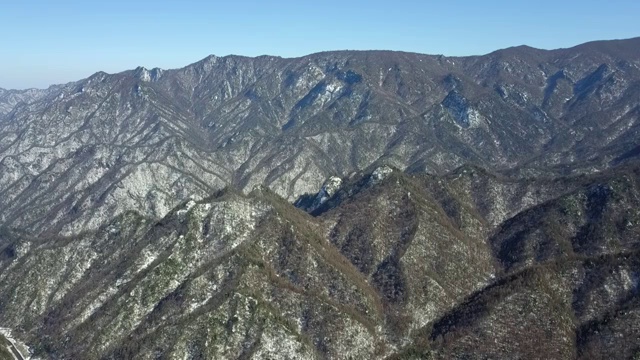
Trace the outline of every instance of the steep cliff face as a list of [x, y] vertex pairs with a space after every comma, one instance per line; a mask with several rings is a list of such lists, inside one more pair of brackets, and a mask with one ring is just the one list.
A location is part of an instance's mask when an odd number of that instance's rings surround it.
[[90, 78], [40, 91], [0, 91], [0, 323], [41, 358], [380, 358], [629, 357], [637, 355], [640, 194], [638, 162], [640, 66], [639, 39], [585, 44], [571, 49], [545, 51], [524, 47], [505, 49], [484, 56], [459, 58], [391, 52], [329, 52], [293, 59], [270, 57], [209, 57], [179, 70], [139, 69], [116, 74], [96, 73]]

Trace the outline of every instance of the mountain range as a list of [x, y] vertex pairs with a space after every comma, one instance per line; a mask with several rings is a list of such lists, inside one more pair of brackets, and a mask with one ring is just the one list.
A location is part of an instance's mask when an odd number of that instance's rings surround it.
[[23, 341], [38, 358], [381, 358], [628, 358], [639, 355], [640, 213], [640, 38], [588, 43], [571, 48], [548, 51], [521, 46], [472, 57], [449, 57], [385, 51], [345, 51], [318, 53], [299, 58], [212, 56], [177, 70], [139, 68], [113, 75], [99, 72], [86, 79], [41, 90], [0, 90], [0, 327], [12, 330], [4, 335]]

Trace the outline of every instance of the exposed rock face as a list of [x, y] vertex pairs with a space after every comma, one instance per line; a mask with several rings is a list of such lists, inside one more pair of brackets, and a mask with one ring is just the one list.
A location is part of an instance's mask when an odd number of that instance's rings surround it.
[[453, 117], [458, 125], [464, 128], [468, 128], [472, 126], [478, 126], [482, 119], [480, 113], [475, 109], [470, 106], [466, 98], [465, 98], [455, 90], [452, 90], [443, 101], [442, 104]]
[[640, 42], [631, 40], [585, 44], [571, 49], [544, 51], [524, 47], [505, 49], [485, 56], [460, 58], [389, 52], [330, 52], [299, 58], [212, 56], [179, 70], [139, 69], [117, 74], [98, 73], [84, 80], [39, 91], [0, 91], [0, 323], [41, 358], [375, 358], [554, 358], [633, 357], [638, 352], [640, 201], [638, 133], [640, 114]]
[[370, 178], [369, 184], [371, 185], [375, 185], [375, 184], [380, 182], [386, 178], [390, 174], [393, 172], [393, 169], [388, 166], [383, 166], [375, 169], [371, 175]]
[[320, 207], [323, 204], [339, 190], [342, 183], [342, 179], [338, 177], [332, 176], [325, 182], [320, 190], [316, 196], [311, 206], [307, 211], [313, 211]]

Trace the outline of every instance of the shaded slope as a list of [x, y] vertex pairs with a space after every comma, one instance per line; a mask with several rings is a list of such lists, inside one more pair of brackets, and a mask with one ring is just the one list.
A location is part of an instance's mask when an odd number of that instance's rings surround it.
[[576, 189], [560, 197], [524, 211], [500, 225], [496, 232], [490, 239], [497, 258], [506, 269], [516, 268], [560, 257], [572, 257], [578, 255], [595, 255], [637, 250], [640, 218], [640, 196], [638, 180], [638, 166], [617, 170], [583, 179]]

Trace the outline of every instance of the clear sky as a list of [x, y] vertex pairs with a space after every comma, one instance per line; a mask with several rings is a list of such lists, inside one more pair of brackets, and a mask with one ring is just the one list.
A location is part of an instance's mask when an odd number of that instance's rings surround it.
[[546, 49], [571, 46], [587, 41], [640, 36], [640, 0], [578, 1], [570, 0], [504, 1], [452, 0], [448, 1], [408, 0], [329, 0], [321, 1], [289, 0], [170, 1], [128, 0], [0, 0], [0, 87], [7, 88], [41, 87], [81, 79], [97, 71], [118, 72], [138, 66], [169, 68], [181, 67], [212, 54], [221, 56], [231, 54], [254, 56], [265, 54], [293, 57], [326, 50], [351, 49], [390, 49], [433, 54], [458, 55], [482, 54], [501, 48], [523, 44]]

